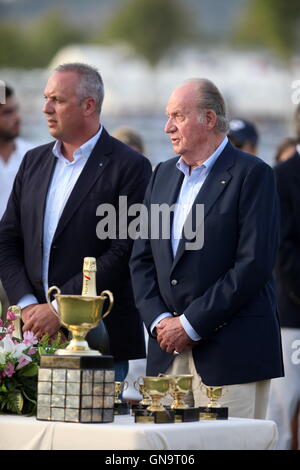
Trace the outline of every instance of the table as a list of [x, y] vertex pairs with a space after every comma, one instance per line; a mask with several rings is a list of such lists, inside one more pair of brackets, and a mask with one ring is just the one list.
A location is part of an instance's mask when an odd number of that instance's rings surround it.
[[221, 450], [225, 449], [238, 450], [261, 450], [274, 449], [277, 442], [277, 428], [274, 421], [235, 418], [231, 418], [227, 421], [202, 421], [194, 423], [156, 424], [135, 424], [132, 415], [115, 416], [115, 423], [88, 424], [38, 421], [33, 417], [0, 414], [0, 450], [7, 450]]

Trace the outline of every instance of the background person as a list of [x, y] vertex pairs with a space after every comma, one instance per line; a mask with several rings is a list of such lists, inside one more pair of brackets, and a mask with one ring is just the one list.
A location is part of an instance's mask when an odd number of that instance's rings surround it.
[[[13, 184], [13, 182], [23, 157], [28, 150], [34, 146], [32, 144], [19, 137], [21, 122], [21, 117], [19, 111], [19, 107], [14, 92], [13, 88], [6, 84], [4, 92], [5, 94], [5, 103], [0, 105], [0, 220], [3, 215]], [[7, 296], [0, 280], [0, 301], [2, 304], [3, 314], [6, 313], [9, 303]]]
[[258, 132], [255, 125], [251, 122], [243, 119], [236, 118], [229, 121], [229, 128], [228, 137], [231, 143], [236, 147], [245, 152], [255, 155], [257, 154], [257, 150], [259, 138]]

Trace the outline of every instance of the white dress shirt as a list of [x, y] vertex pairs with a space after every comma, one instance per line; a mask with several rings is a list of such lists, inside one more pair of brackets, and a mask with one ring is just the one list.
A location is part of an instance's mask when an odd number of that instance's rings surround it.
[[[171, 243], [173, 255], [175, 258], [176, 253], [182, 234], [184, 224], [186, 220], [187, 216], [191, 209], [196, 197], [205, 181], [213, 166], [217, 159], [224, 149], [229, 139], [226, 136], [224, 139], [214, 152], [201, 166], [194, 168], [190, 175], [190, 168], [184, 161], [182, 157], [180, 157], [176, 164], [177, 168], [184, 173], [184, 179], [177, 199], [175, 208], [172, 228]], [[184, 329], [190, 338], [195, 341], [199, 341], [201, 338], [183, 314], [178, 317]], [[152, 333], [158, 323], [164, 318], [173, 316], [170, 312], [166, 312], [159, 315], [151, 325], [151, 329]]]
[[[46, 200], [46, 204], [44, 217], [43, 236], [42, 280], [46, 297], [48, 290], [48, 278], [49, 260], [53, 238], [61, 215], [69, 197], [80, 175], [102, 132], [102, 126], [95, 136], [94, 136], [75, 151], [73, 155], [74, 160], [71, 162], [64, 157], [61, 152], [61, 142], [57, 141], [54, 146], [52, 151], [57, 159], [56, 165], [48, 191]], [[33, 294], [26, 294], [17, 304], [22, 308], [34, 303], [39, 303]]]
[[6, 209], [6, 206], [13, 186], [14, 180], [22, 160], [26, 152], [34, 146], [34, 145], [20, 138], [15, 138], [15, 149], [10, 156], [6, 163], [1, 157], [0, 159], [0, 219], [1, 219]]

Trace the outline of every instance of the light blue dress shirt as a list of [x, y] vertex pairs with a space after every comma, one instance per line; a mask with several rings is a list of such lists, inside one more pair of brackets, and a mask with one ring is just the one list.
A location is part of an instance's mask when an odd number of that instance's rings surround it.
[[[173, 255], [175, 258], [176, 253], [182, 234], [184, 224], [186, 220], [187, 216], [191, 209], [196, 197], [205, 181], [213, 166], [217, 159], [224, 149], [229, 139], [226, 136], [224, 139], [214, 152], [201, 166], [194, 168], [190, 175], [190, 168], [184, 161], [182, 157], [180, 157], [176, 164], [178, 169], [183, 172], [184, 176], [182, 184], [176, 203], [174, 214], [171, 238], [171, 243]], [[201, 338], [197, 333], [183, 314], [179, 318], [184, 329], [190, 338], [195, 341], [199, 341]], [[152, 333], [158, 323], [164, 318], [173, 316], [170, 312], [166, 312], [159, 315], [151, 325], [151, 329]]]
[[[88, 159], [101, 135], [102, 129], [102, 125], [97, 133], [74, 152], [73, 156], [74, 160], [71, 162], [64, 157], [61, 152], [61, 141], [56, 141], [52, 151], [57, 159], [56, 165], [46, 199], [46, 205], [44, 217], [43, 236], [42, 280], [46, 297], [48, 290], [48, 278], [49, 260], [53, 238], [60, 218], [64, 208], [71, 193]], [[39, 303], [35, 296], [31, 294], [27, 294], [19, 300], [18, 305], [22, 308], [35, 303]]]

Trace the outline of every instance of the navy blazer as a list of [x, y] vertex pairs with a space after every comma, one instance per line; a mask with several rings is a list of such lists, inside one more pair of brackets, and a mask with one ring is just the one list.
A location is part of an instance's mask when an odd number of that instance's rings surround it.
[[[272, 169], [260, 159], [240, 151], [228, 143], [211, 170], [196, 198], [192, 210], [195, 214], [195, 204], [204, 204], [204, 246], [196, 251], [186, 250], [186, 238], [181, 238], [174, 260], [169, 239], [135, 240], [131, 261], [131, 268], [136, 304], [140, 311], [150, 334], [150, 326], [160, 313], [169, 312], [179, 315], [184, 314], [201, 339], [192, 350], [196, 368], [206, 385], [223, 385], [246, 383], [281, 376], [283, 372], [280, 332], [276, 308], [274, 280], [272, 274], [278, 247], [278, 204]], [[183, 173], [176, 168], [177, 157], [159, 165], [153, 175], [145, 196], [146, 205], [165, 203], [171, 205], [175, 203], [183, 180]], [[160, 348], [155, 338], [151, 335], [149, 342], [147, 373], [151, 375], [166, 371], [174, 357]]]
[[281, 163], [274, 168], [277, 184], [281, 209], [281, 240], [279, 254], [276, 266], [276, 276], [278, 284], [278, 304], [281, 327], [300, 328], [300, 219], [299, 215], [300, 201], [300, 156], [297, 151], [295, 155], [286, 161]]
[[[113, 292], [115, 299], [115, 305], [110, 315], [104, 320], [107, 327], [110, 340], [111, 352], [116, 360], [135, 359], [145, 356], [144, 338], [141, 318], [134, 304], [128, 264], [133, 242], [128, 238], [124, 240], [99, 240], [96, 235], [96, 226], [100, 219], [95, 212], [100, 203], [109, 203], [118, 208], [119, 196], [128, 196], [128, 205], [142, 202], [152, 171], [149, 160], [140, 154], [111, 136], [104, 129], [82, 172], [75, 185], [61, 215], [52, 243], [49, 264], [49, 286], [56, 285], [60, 288], [63, 294], [81, 294], [83, 258], [87, 256], [97, 257], [97, 293], [107, 288]], [[57, 160], [52, 152], [54, 142], [29, 150], [24, 158], [16, 177], [6, 211], [0, 224], [0, 276], [11, 303], [16, 303], [26, 294], [33, 293], [41, 303], [45, 302], [45, 295], [42, 282], [42, 258], [43, 224], [46, 197], [52, 174]]]

